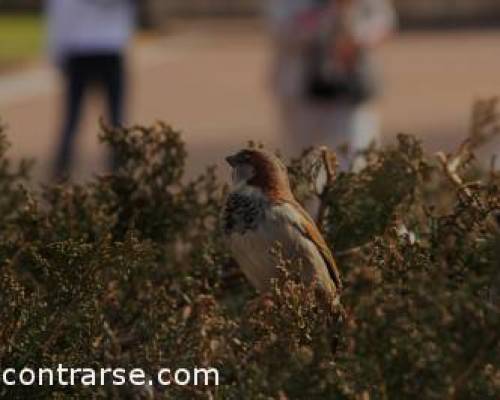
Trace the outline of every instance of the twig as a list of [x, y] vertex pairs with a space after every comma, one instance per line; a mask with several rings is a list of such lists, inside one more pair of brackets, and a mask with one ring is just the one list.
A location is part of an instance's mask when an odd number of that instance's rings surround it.
[[324, 164], [327, 176], [327, 184], [332, 185], [336, 178], [337, 173], [338, 163], [336, 154], [328, 149], [328, 148], [324, 146], [320, 148], [322, 160]]
[[435, 153], [437, 158], [441, 164], [445, 174], [452, 184], [464, 192], [466, 196], [470, 199], [474, 198], [473, 194], [469, 188], [464, 183], [462, 177], [458, 174], [458, 169], [471, 160], [472, 154], [470, 151], [470, 140], [466, 140], [460, 147], [455, 155], [447, 155], [442, 152]]
[[324, 220], [326, 215], [327, 207], [327, 196], [329, 191], [336, 179], [337, 175], [338, 161], [335, 153], [329, 150], [327, 147], [324, 146], [320, 148], [321, 156], [321, 160], [324, 166], [326, 174], [326, 184], [325, 184], [322, 192], [318, 196], [320, 201], [319, 208], [317, 216], [317, 226], [321, 229]]
[[351, 256], [362, 253], [362, 252], [370, 247], [373, 243], [372, 241], [371, 241], [364, 244], [354, 247], [349, 248], [345, 250], [335, 252], [335, 256], [340, 257], [344, 257]]

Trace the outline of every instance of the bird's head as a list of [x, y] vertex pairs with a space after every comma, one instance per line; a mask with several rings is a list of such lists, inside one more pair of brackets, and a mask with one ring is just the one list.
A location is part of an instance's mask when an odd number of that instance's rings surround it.
[[291, 196], [291, 192], [288, 177], [286, 166], [282, 163], [278, 157], [271, 153], [266, 151], [253, 149], [244, 149], [233, 155], [226, 157], [226, 160], [232, 168], [232, 182], [234, 186], [249, 186], [260, 190], [265, 194], [271, 197], [278, 197], [278, 198]]

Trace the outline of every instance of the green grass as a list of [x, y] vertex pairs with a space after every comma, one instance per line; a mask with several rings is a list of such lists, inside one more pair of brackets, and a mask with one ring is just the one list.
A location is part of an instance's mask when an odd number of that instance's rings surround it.
[[39, 15], [5, 14], [0, 14], [0, 68], [4, 68], [28, 61], [40, 54], [43, 38], [43, 18]]

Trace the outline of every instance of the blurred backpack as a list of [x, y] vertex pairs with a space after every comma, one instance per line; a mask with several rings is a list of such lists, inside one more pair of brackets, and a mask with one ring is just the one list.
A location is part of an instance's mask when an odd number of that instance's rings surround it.
[[[309, 100], [316, 102], [330, 102], [340, 100], [355, 104], [360, 104], [373, 98], [377, 94], [378, 81], [373, 64], [367, 51], [362, 48], [356, 48], [353, 65], [347, 69], [339, 69], [338, 65], [342, 63], [340, 56], [336, 50], [336, 41], [338, 37], [346, 32], [346, 18], [339, 6], [335, 7], [333, 20], [327, 20], [323, 27], [319, 27], [319, 34], [306, 46], [305, 95]], [[321, 7], [326, 7], [335, 2], [322, 0]]]

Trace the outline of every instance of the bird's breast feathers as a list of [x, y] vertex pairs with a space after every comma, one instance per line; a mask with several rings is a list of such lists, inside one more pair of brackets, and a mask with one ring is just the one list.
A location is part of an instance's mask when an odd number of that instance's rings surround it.
[[269, 203], [258, 193], [232, 193], [228, 198], [224, 215], [224, 231], [230, 248], [236, 260], [249, 280], [261, 291], [268, 289], [270, 280], [277, 275], [276, 267], [276, 260], [271, 251], [279, 242], [285, 257], [292, 259], [301, 258], [310, 266], [310, 273], [321, 280], [328, 279], [327, 267], [315, 244], [305, 237], [299, 228], [303, 222], [301, 214], [297, 212], [293, 205], [285, 202], [273, 204]]
[[223, 215], [223, 230], [226, 235], [230, 235], [236, 233], [242, 235], [249, 231], [254, 231], [264, 218], [265, 210], [267, 205], [264, 197], [257, 192], [243, 191], [241, 192], [234, 192], [229, 195], [227, 199]]

